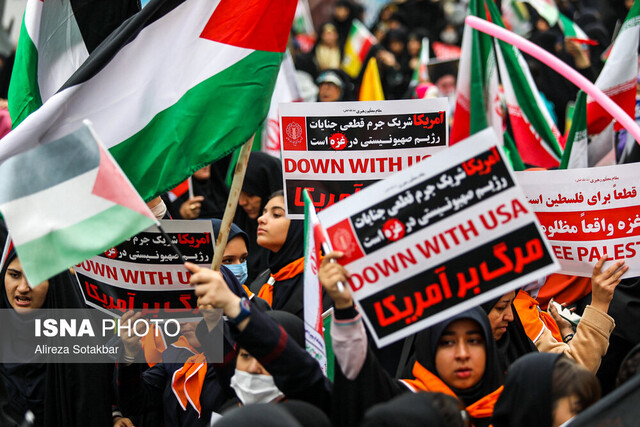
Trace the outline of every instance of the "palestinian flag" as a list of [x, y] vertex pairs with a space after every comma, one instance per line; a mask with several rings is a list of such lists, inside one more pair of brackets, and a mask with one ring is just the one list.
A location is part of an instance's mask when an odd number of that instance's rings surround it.
[[317, 360], [326, 376], [327, 368], [327, 358], [323, 335], [322, 300], [322, 287], [319, 281], [318, 274], [320, 266], [320, 251], [322, 243], [326, 242], [325, 233], [316, 215], [315, 208], [306, 188], [303, 193], [305, 205], [305, 249], [304, 282], [303, 296], [305, 339], [306, 350]]
[[579, 91], [571, 120], [571, 126], [567, 136], [567, 140], [559, 169], [588, 168], [588, 141], [587, 128], [586, 93]]
[[139, 10], [138, 2], [134, 0], [59, 0], [53, 1], [27, 0], [8, 96], [10, 114], [14, 128], [53, 95], [81, 65], [95, 48], [115, 29], [124, 21]]
[[[630, 10], [612, 47], [611, 52], [595, 84], [600, 89], [632, 117], [635, 117], [635, 104], [638, 68], [638, 42], [640, 34], [640, 2], [636, 1]], [[587, 121], [589, 135], [600, 134], [610, 124], [613, 118], [604, 108], [590, 98], [587, 98]], [[620, 129], [616, 125], [616, 130]]]
[[107, 147], [144, 199], [148, 200], [175, 187], [200, 168], [226, 155], [250, 139], [266, 116], [272, 92], [286, 45], [297, 2], [293, 0], [250, 0], [242, 2], [231, 0], [152, 0], [144, 8], [112, 33], [89, 57], [60, 90], [4, 139], [0, 147], [0, 162], [17, 153], [58, 138], [78, 127], [81, 119], [89, 119]]
[[28, 282], [34, 286], [76, 264], [113, 247], [157, 222], [154, 216], [114, 161], [109, 152], [100, 145], [88, 127], [84, 125], [77, 130], [58, 139], [11, 157], [0, 165], [0, 211], [5, 219]]
[[342, 66], [343, 70], [353, 78], [356, 78], [360, 72], [370, 48], [377, 43], [377, 39], [369, 31], [364, 24], [354, 18], [345, 46]]
[[369, 61], [365, 70], [359, 92], [359, 101], [381, 101], [385, 99], [383, 90], [376, 58], [372, 56]]

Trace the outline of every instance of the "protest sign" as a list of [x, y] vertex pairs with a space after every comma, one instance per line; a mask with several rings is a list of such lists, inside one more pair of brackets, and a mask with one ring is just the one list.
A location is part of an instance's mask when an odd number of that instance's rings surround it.
[[497, 138], [493, 130], [487, 129], [437, 155], [376, 184], [319, 213], [318, 217], [326, 229], [334, 249], [346, 253], [339, 261], [351, 274], [348, 285], [377, 344], [383, 346], [430, 326], [460, 312], [497, 297], [557, 270], [558, 266], [521, 190], [516, 184], [500, 150], [496, 145]]
[[374, 183], [429, 157], [448, 145], [448, 106], [446, 98], [433, 99], [389, 101], [326, 103], [304, 103], [280, 104], [280, 129], [281, 135], [284, 188], [287, 216], [292, 219], [304, 219], [304, 203], [302, 192], [307, 187], [317, 211], [326, 208]]
[[633, 163], [606, 167], [545, 171], [525, 171], [516, 173], [516, 177], [527, 197], [530, 208], [535, 211], [543, 230], [550, 241], [553, 252], [560, 262], [562, 273], [589, 277], [592, 273], [593, 266], [602, 255], [608, 255], [610, 260], [624, 260], [630, 268], [625, 277], [640, 276], [640, 259], [637, 255], [640, 251], [640, 198], [638, 194], [638, 177], [640, 173], [640, 165]]
[[[186, 318], [194, 316], [193, 312], [197, 307], [197, 299], [189, 282], [190, 274], [183, 266], [183, 262], [154, 225], [117, 246], [74, 267], [74, 271], [81, 290], [87, 304], [100, 310], [119, 316], [132, 309], [140, 309], [151, 317], [157, 317], [169, 313], [174, 317]], [[162, 220], [162, 226], [170, 238], [187, 260], [203, 267], [209, 267], [213, 256], [212, 223], [208, 221]]]

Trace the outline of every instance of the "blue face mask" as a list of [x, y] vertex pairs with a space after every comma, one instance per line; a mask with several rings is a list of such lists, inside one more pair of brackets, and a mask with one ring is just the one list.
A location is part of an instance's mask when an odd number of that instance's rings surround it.
[[240, 284], [245, 284], [248, 277], [247, 263], [246, 261], [240, 264], [224, 264], [234, 275], [238, 280]]

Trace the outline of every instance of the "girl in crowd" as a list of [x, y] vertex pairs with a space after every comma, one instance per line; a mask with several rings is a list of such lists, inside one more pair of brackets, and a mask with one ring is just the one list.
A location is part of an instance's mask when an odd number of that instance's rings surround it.
[[[284, 198], [282, 191], [278, 191], [269, 198], [262, 214], [258, 219], [257, 242], [260, 246], [268, 250], [268, 261], [271, 274], [260, 290], [258, 296], [269, 303], [274, 310], [281, 310], [289, 312], [301, 318], [303, 317], [303, 283], [304, 261], [304, 221], [293, 221], [286, 218]], [[326, 310], [330, 305], [330, 300], [325, 295], [324, 306]]]
[[[252, 284], [253, 280], [268, 268], [267, 256], [269, 252], [256, 242], [258, 225], [257, 219], [262, 213], [270, 195], [274, 192], [282, 189], [282, 174], [280, 160], [263, 152], [253, 151], [250, 156], [238, 203], [241, 208], [237, 210], [234, 221], [248, 236], [248, 250], [249, 256], [247, 260], [248, 272], [247, 286], [255, 292], [257, 291]], [[261, 281], [257, 286], [261, 286], [265, 281]]]
[[0, 363], [0, 426], [20, 426], [28, 409], [35, 414], [35, 426], [52, 426], [56, 425], [75, 426], [83, 425], [102, 426], [113, 426], [120, 418], [112, 420], [112, 410], [113, 396], [112, 389], [113, 367], [107, 364], [44, 363], [40, 355], [33, 355], [33, 344], [27, 337], [33, 334], [35, 319], [45, 316], [45, 312], [36, 309], [86, 308], [78, 287], [68, 270], [32, 288], [27, 282], [20, 261], [12, 248], [4, 262], [0, 275], [2, 294], [0, 298], [0, 309], [9, 313], [10, 325], [2, 325], [13, 330], [11, 342], [3, 342], [0, 348], [3, 360], [24, 360], [22, 363]]
[[231, 380], [231, 386], [242, 404], [264, 403], [289, 399], [303, 400], [327, 412], [330, 406], [331, 384], [323, 374], [318, 363], [304, 348], [304, 327], [302, 321], [291, 313], [280, 311], [271, 311], [265, 314], [246, 298], [241, 298], [231, 291], [220, 273], [198, 267], [190, 263], [184, 264], [193, 274], [190, 281], [195, 287], [199, 305], [210, 305], [215, 308], [221, 308], [227, 317], [239, 348], [235, 372]]
[[342, 55], [338, 41], [338, 33], [334, 24], [329, 22], [322, 25], [319, 32], [320, 36], [318, 41], [313, 48], [314, 54], [314, 59], [319, 73], [328, 69], [335, 69], [340, 68], [342, 60]]
[[504, 389], [496, 404], [492, 422], [495, 427], [559, 427], [600, 399], [600, 387], [595, 375], [560, 354], [534, 353], [523, 356], [512, 365], [506, 378]]
[[[600, 363], [608, 348], [610, 334], [614, 328], [614, 320], [607, 313], [615, 289], [628, 267], [623, 261], [617, 261], [604, 271], [603, 266], [608, 257], [604, 256], [594, 266], [592, 277], [592, 302], [586, 308], [575, 333], [566, 333], [562, 336], [554, 337], [550, 328], [554, 328], [554, 323], [547, 326], [541, 317], [536, 300], [523, 291], [518, 292], [517, 297], [513, 292], [503, 296], [492, 307], [488, 314], [498, 346], [506, 349], [505, 353], [507, 366], [524, 352], [526, 343], [518, 324], [522, 323], [525, 332], [540, 352], [563, 353], [594, 373], [598, 370]], [[511, 343], [511, 336], [518, 337]], [[503, 329], [507, 333], [502, 337]], [[513, 329], [516, 333], [512, 334]], [[508, 340], [505, 344], [504, 339]]]
[[321, 283], [334, 302], [334, 313], [331, 334], [337, 365], [334, 392], [334, 422], [338, 425], [353, 425], [358, 422], [367, 408], [407, 391], [430, 391], [441, 392], [460, 398], [476, 426], [488, 425], [495, 402], [500, 393], [503, 376], [499, 363], [496, 346], [486, 314], [479, 307], [462, 313], [421, 332], [416, 337], [415, 352], [410, 365], [410, 371], [404, 380], [396, 381], [390, 378], [367, 349], [367, 340], [361, 318], [354, 307], [352, 298], [348, 290], [338, 291], [337, 282], [347, 283], [348, 273], [340, 264], [328, 262], [343, 255], [339, 252], [333, 252], [324, 257], [319, 273]]

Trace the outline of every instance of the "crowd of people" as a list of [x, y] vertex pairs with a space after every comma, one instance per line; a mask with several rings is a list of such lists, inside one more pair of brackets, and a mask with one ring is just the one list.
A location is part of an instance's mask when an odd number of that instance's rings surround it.
[[[640, 277], [627, 277], [628, 266], [622, 261], [611, 261], [605, 255], [594, 264], [591, 278], [554, 274], [543, 280], [458, 314], [386, 348], [375, 347], [347, 285], [349, 272], [337, 261], [344, 255], [338, 251], [324, 254], [318, 274], [323, 290], [323, 312], [333, 308], [330, 335], [336, 365], [332, 382], [305, 348], [304, 301], [304, 222], [286, 218], [280, 160], [257, 150], [251, 154], [219, 272], [186, 263], [202, 315], [202, 321], [182, 324], [181, 335], [168, 345], [150, 337], [122, 337], [120, 354], [113, 364], [46, 364], [36, 359], [0, 364], [0, 426], [222, 426], [254, 423], [259, 426], [360, 426], [419, 425], [452, 426], [564, 426], [601, 399], [637, 378], [640, 365]], [[402, 99], [443, 96], [455, 101], [456, 63], [446, 62], [430, 70], [428, 82], [413, 82], [424, 37], [431, 41], [430, 57], [434, 58], [433, 41], [460, 47], [466, 9], [465, 1], [401, 0], [384, 3], [369, 30], [379, 41], [367, 54], [377, 59], [385, 99]], [[356, 100], [364, 69], [355, 79], [340, 69], [353, 19], [364, 21], [365, 7], [356, 1], [340, 0], [333, 4], [331, 19], [317, 26], [317, 41], [306, 50], [293, 33], [292, 54], [300, 79], [316, 83], [318, 102]], [[528, 38], [566, 61], [592, 81], [604, 66], [600, 55], [610, 43], [618, 21], [624, 18], [633, 1], [557, 0], [558, 8], [582, 27], [598, 44], [590, 47], [565, 38], [557, 26], [551, 26], [529, 6]], [[8, 248], [0, 273], [3, 290], [0, 308], [10, 312], [11, 324], [2, 326], [26, 331], [37, 318], [36, 308], [85, 308], [84, 300], [69, 270], [31, 288], [27, 281], [15, 250]], [[151, 202], [159, 218], [212, 221], [214, 235], [219, 233], [229, 191], [226, 181], [232, 155], [197, 171], [189, 180], [190, 191], [170, 192]], [[575, 99], [576, 89], [530, 58], [531, 71], [559, 128], [563, 130], [567, 104]], [[553, 299], [582, 316], [576, 327], [563, 318], [552, 303]], [[20, 351], [23, 343], [17, 342], [0, 350], [1, 354]], [[120, 321], [137, 321], [143, 315], [129, 311]], [[222, 344], [223, 361], [208, 362]], [[2, 226], [0, 241], [5, 243], [6, 229]], [[211, 308], [223, 309], [221, 318]]]

